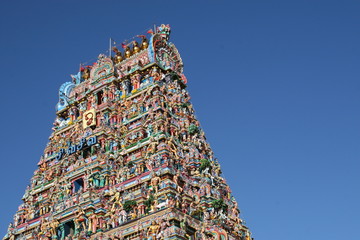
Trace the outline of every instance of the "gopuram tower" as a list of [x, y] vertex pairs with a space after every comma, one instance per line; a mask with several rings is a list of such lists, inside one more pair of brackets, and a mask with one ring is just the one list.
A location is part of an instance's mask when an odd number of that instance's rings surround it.
[[4, 240], [46, 239], [71, 240], [89, 239], [162, 240], [168, 239], [215, 240], [250, 240], [250, 232], [239, 217], [240, 211], [228, 185], [222, 176], [220, 166], [211, 149], [196, 117], [186, 87], [187, 82], [183, 72], [183, 64], [177, 49], [169, 40], [170, 29], [169, 25], [161, 25], [147, 35], [138, 36], [141, 43], [134, 41], [126, 45], [122, 44], [124, 51], [120, 51], [113, 46], [114, 58], [100, 54], [96, 63], [90, 66], [83, 66], [77, 75], [72, 75], [72, 81], [64, 83], [59, 89], [59, 100], [52, 134], [22, 199], [23, 203], [19, 207], [9, 228]]

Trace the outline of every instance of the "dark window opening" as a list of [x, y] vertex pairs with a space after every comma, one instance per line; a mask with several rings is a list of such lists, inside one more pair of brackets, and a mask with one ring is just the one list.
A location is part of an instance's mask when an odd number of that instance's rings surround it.
[[83, 152], [83, 158], [85, 159], [89, 157], [90, 157], [91, 153], [91, 150], [89, 146], [88, 148], [84, 149]]
[[97, 104], [100, 105], [102, 104], [103, 92], [104, 91], [99, 91], [97, 94]]
[[76, 180], [73, 182], [74, 187], [73, 188], [74, 193], [75, 193], [83, 189], [84, 189], [84, 183], [83, 178], [80, 178]]
[[75, 232], [75, 225], [73, 221], [68, 221], [70, 222], [66, 222], [64, 225], [64, 232], [65, 237], [70, 235], [73, 236]]
[[63, 239], [67, 236], [73, 236], [75, 233], [75, 225], [73, 221], [72, 220], [67, 222], [62, 225], [60, 225], [57, 229], [57, 235], [58, 239]]

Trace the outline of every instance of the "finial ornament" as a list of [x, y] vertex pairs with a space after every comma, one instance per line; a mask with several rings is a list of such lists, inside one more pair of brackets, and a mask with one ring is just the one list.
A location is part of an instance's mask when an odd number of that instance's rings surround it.
[[126, 58], [130, 58], [132, 54], [132, 52], [129, 46], [126, 46], [125, 51], [125, 56]]
[[141, 51], [141, 50], [137, 41], [133, 41], [133, 53], [135, 54]]
[[112, 48], [112, 49], [115, 53], [115, 55], [114, 60], [116, 64], [121, 62], [123, 59], [121, 52], [115, 47]]

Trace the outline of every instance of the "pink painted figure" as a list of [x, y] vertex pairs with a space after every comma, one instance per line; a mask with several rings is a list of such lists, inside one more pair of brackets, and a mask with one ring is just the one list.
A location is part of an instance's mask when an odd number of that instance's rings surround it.
[[131, 77], [132, 86], [133, 84], [133, 89], [139, 89], [140, 87], [140, 82], [141, 76], [140, 74], [136, 74]]

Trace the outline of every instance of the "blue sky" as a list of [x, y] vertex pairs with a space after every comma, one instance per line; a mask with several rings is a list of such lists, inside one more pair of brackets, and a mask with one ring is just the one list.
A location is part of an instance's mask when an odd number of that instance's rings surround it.
[[257, 240], [273, 239], [282, 240], [322, 239], [326, 240], [339, 239], [360, 240], [359, 146], [360, 134], [359, 94], [360, 32], [360, 1], [309, 0], [295, 1], [264, 0], [210, 1], [154, 1], [147, 1], [4, 1], [0, 2], [0, 53], [1, 88], [0, 101], [2, 111], [0, 147], [2, 168], [0, 179], [2, 186], [0, 202], [0, 234], [4, 235], [46, 144], [54, 118], [59, 85], [71, 80], [70, 75], [76, 73], [80, 62], [93, 62], [99, 53], [107, 52], [110, 37], [120, 42], [144, 32], [154, 24], [169, 23], [172, 28], [171, 40], [178, 48], [185, 65], [184, 69], [195, 110], [208, 139], [222, 166], [223, 172], [238, 202], [244, 218]]

